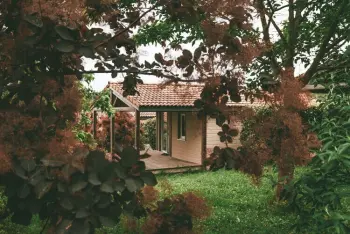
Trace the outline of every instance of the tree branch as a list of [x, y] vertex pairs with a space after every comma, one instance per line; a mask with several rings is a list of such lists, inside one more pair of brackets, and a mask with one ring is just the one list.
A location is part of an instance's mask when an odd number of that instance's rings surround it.
[[[265, 15], [265, 9], [264, 5], [263, 0], [258, 0], [257, 3], [257, 7], [258, 13], [260, 17], [261, 22], [263, 29], [263, 38], [264, 42], [268, 45], [272, 45], [270, 38], [269, 31], [269, 26], [267, 23], [267, 21]], [[267, 57], [269, 57], [271, 65], [272, 70], [274, 74], [272, 75], [276, 76], [278, 75], [280, 71], [280, 67], [272, 51], [271, 50], [267, 52], [266, 53]]]
[[82, 71], [77, 71], [62, 73], [65, 75], [69, 75], [88, 74], [99, 74], [116, 73], [131, 73], [143, 75], [151, 75], [156, 76], [162, 78], [176, 79], [177, 77], [177, 75], [168, 75], [161, 73], [160, 69], [159, 71], [158, 69], [159, 73], [155, 72], [136, 71], [133, 71], [126, 69], [124, 70], [110, 70], [100, 71], [96, 70]]
[[337, 27], [343, 13], [345, 12], [346, 6], [349, 2], [349, 0], [343, 0], [339, 7], [339, 8], [334, 20], [331, 24], [326, 35], [325, 36], [320, 46], [319, 51], [316, 56], [311, 65], [304, 75], [301, 80], [304, 84], [307, 84], [315, 73], [321, 61], [327, 52], [329, 52], [328, 45], [330, 40], [334, 35], [337, 29]]
[[274, 13], [280, 10], [286, 8], [284, 7], [289, 7], [289, 4], [279, 8], [275, 10], [272, 5], [272, 3], [268, 0], [267, 2], [270, 9], [272, 11], [271, 14], [268, 14], [269, 20], [269, 22], [271, 22], [278, 33], [283, 42], [287, 45], [287, 41], [284, 35], [283, 34], [282, 30], [280, 29], [276, 23], [273, 18]]
[[327, 50], [330, 51], [334, 48], [336, 48], [334, 47], [338, 48], [345, 44], [346, 42], [346, 40], [348, 36], [346, 35], [342, 36], [341, 36], [333, 40], [331, 44], [327, 47]]
[[282, 30], [280, 29], [272, 17], [271, 20], [272, 24], [278, 33], [283, 42], [287, 45], [287, 43], [288, 45], [287, 40], [283, 34]]
[[327, 65], [327, 64], [322, 65], [324, 66], [320, 66], [317, 68], [315, 73], [318, 72], [327, 72], [339, 70], [344, 69], [350, 68], [349, 61], [350, 60], [345, 60], [341, 62], [335, 62]]
[[150, 8], [142, 14], [135, 20], [131, 23], [125, 28], [118, 32], [113, 36], [112, 37], [107, 39], [108, 40], [103, 41], [95, 46], [95, 48], [96, 48], [103, 45], [116, 38], [127, 31], [128, 30], [136, 24], [147, 14], [153, 10], [157, 7], [158, 7], [158, 4], [155, 4], [154, 6]]
[[295, 36], [296, 34], [295, 29], [296, 31], [295, 24], [294, 5], [294, 0], [289, 0], [289, 4], [288, 19], [288, 43], [287, 41], [288, 46], [286, 52], [287, 56], [286, 57], [286, 61], [285, 66], [288, 67], [294, 67], [295, 46], [296, 39]]

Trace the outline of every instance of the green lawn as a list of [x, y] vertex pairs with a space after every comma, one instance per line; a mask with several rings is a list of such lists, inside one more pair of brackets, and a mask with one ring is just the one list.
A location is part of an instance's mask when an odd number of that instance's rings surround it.
[[274, 194], [271, 186], [271, 182], [265, 177], [259, 186], [254, 186], [248, 176], [238, 172], [220, 170], [216, 172], [205, 172], [193, 174], [181, 175], [174, 175], [166, 177], [173, 186], [175, 192], [178, 193], [193, 190], [204, 196], [213, 207], [213, 213], [211, 217], [202, 224], [206, 234], [227, 233], [253, 234], [274, 233], [290, 233], [290, 227], [293, 222], [294, 217], [290, 214], [286, 214], [276, 206], [271, 203]]
[[[293, 214], [284, 211], [272, 202], [274, 193], [269, 179], [263, 177], [262, 182], [259, 186], [253, 185], [249, 177], [239, 172], [221, 170], [216, 172], [206, 172], [166, 175], [158, 176], [158, 180], [167, 179], [173, 187], [174, 193], [180, 193], [188, 191], [195, 191], [206, 198], [213, 208], [213, 215], [199, 225], [203, 228], [205, 234], [266, 234], [286, 234], [293, 233], [290, 228], [294, 221], [295, 217]], [[118, 234], [124, 232], [119, 228], [99, 232], [99, 234]]]
[[[173, 187], [175, 193], [179, 193], [187, 191], [195, 191], [204, 196], [213, 207], [213, 215], [201, 224], [206, 234], [233, 234], [237, 233], [242, 234], [286, 234], [291, 233], [290, 227], [296, 217], [292, 214], [284, 211], [272, 202], [273, 196], [273, 191], [269, 179], [263, 177], [262, 182], [259, 186], [254, 186], [248, 176], [238, 172], [221, 170], [216, 172], [202, 172], [181, 174], [169, 175], [159, 175], [157, 180], [167, 179]], [[40, 232], [38, 220], [28, 228], [21, 228], [17, 231], [15, 227], [10, 231], [3, 230], [4, 226], [0, 227], [0, 234], [7, 233], [11, 234], [19, 233], [23, 234], [25, 233], [32, 234]], [[113, 229], [97, 231], [100, 234], [118, 234], [123, 232], [120, 227]]]

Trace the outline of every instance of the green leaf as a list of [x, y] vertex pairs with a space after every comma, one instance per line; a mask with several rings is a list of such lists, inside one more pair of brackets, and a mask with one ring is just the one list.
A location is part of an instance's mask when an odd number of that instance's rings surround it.
[[23, 179], [25, 179], [25, 180], [29, 178], [27, 177], [24, 169], [20, 166], [16, 164], [14, 164], [13, 167], [14, 170], [16, 175]]
[[65, 163], [61, 161], [57, 160], [46, 159], [42, 159], [41, 162], [45, 165], [43, 166], [54, 167], [59, 167], [64, 165]]
[[43, 181], [39, 183], [35, 186], [35, 192], [37, 196], [38, 199], [41, 199], [51, 188], [53, 184], [53, 182]]
[[216, 124], [221, 127], [224, 123], [226, 121], [226, 117], [224, 115], [220, 115], [216, 117]]
[[193, 56], [192, 55], [192, 54], [189, 50], [185, 49], [182, 51], [183, 56], [190, 60], [191, 60]]
[[72, 210], [74, 207], [74, 206], [72, 202], [69, 198], [64, 198], [60, 203], [60, 204], [64, 209], [68, 210]]
[[331, 141], [330, 141], [323, 145], [325, 146], [322, 147], [322, 151], [324, 151], [330, 148], [333, 144], [333, 140]]
[[226, 140], [226, 136], [220, 136], [220, 142], [225, 142]]
[[97, 207], [103, 209], [107, 207], [111, 204], [111, 196], [112, 195], [108, 194], [104, 193], [106, 194], [101, 194], [101, 197], [99, 201], [97, 206], [99, 206]]
[[131, 192], [135, 192], [142, 188], [144, 185], [142, 181], [140, 179], [136, 178], [127, 178], [125, 181], [126, 186], [129, 191]]
[[227, 158], [226, 163], [226, 169], [229, 170], [233, 169], [235, 164], [234, 160], [231, 158]]
[[347, 153], [347, 152], [350, 148], [350, 143], [345, 143], [347, 144], [341, 144], [343, 145], [339, 146], [338, 151], [339, 154], [343, 154]]
[[67, 191], [67, 186], [61, 182], [60, 181], [57, 185], [57, 188], [59, 192], [63, 192], [62, 193]]
[[199, 47], [195, 49], [194, 54], [194, 61], [197, 62], [200, 57], [202, 52], [202, 48], [200, 47]]
[[63, 175], [66, 180], [69, 180], [72, 174], [76, 172], [77, 170], [68, 164], [66, 164], [62, 169], [62, 171]]
[[228, 132], [230, 129], [228, 125], [229, 124], [223, 124], [222, 126], [222, 130], [224, 133], [228, 133]]
[[97, 173], [93, 172], [91, 172], [90, 174], [89, 172], [88, 179], [88, 180], [91, 184], [96, 186], [97, 185], [101, 185], [101, 182], [98, 177]]
[[125, 188], [125, 182], [121, 181], [116, 181], [118, 182], [114, 182], [114, 190], [117, 192], [123, 192]]
[[44, 173], [43, 175], [44, 170], [45, 169], [41, 168], [35, 172], [35, 173], [31, 175], [33, 176], [30, 176], [28, 181], [31, 185], [35, 186], [41, 181], [45, 179]]
[[115, 171], [118, 177], [122, 179], [125, 179], [127, 176], [125, 170], [126, 169], [122, 167], [121, 164], [117, 163], [115, 165]]
[[94, 58], [95, 56], [95, 54], [92, 48], [88, 47], [81, 47], [80, 49], [79, 47], [78, 53], [84, 56], [85, 57], [90, 58]]
[[228, 133], [228, 135], [230, 135], [232, 137], [238, 136], [239, 132], [237, 129], [230, 129]]
[[38, 17], [34, 15], [25, 15], [23, 18], [24, 20], [33, 25], [40, 28], [43, 26], [43, 22], [41, 21], [40, 17]]
[[17, 192], [19, 198], [23, 199], [27, 197], [30, 193], [30, 186], [28, 184], [24, 184], [20, 187], [19, 188]]
[[85, 218], [89, 216], [91, 214], [85, 209], [82, 209], [78, 210], [75, 217], [78, 218]]
[[139, 159], [139, 155], [138, 153], [133, 147], [129, 146], [124, 149], [121, 154], [121, 159], [120, 163], [124, 166], [126, 167], [130, 167], [136, 163]]
[[161, 64], [163, 64], [164, 60], [164, 59], [161, 53], [156, 53], [155, 56], [155, 60]]
[[152, 67], [152, 65], [147, 61], [145, 61], [145, 66], [146, 68], [151, 69]]
[[66, 40], [74, 41], [74, 36], [73, 38], [72, 30], [62, 25], [59, 25], [55, 27], [55, 31], [60, 35], [60, 37]]
[[109, 217], [99, 216], [99, 219], [102, 226], [107, 227], [111, 227], [111, 228], [116, 226], [117, 222], [110, 218]]
[[103, 192], [109, 193], [113, 193], [114, 191], [113, 187], [112, 182], [108, 181], [106, 182], [105, 182], [101, 185], [100, 190]]
[[30, 159], [31, 160], [24, 159], [22, 160], [21, 161], [21, 165], [24, 169], [25, 171], [29, 172], [33, 171], [36, 167], [36, 164], [34, 160]]
[[141, 178], [144, 182], [146, 184], [150, 186], [154, 186], [158, 183], [157, 182], [155, 175], [151, 172], [147, 171], [146, 172], [142, 172], [140, 176]]
[[84, 181], [80, 181], [76, 183], [71, 186], [71, 189], [72, 193], [75, 193], [83, 189], [87, 186], [88, 182]]
[[66, 53], [72, 52], [75, 48], [74, 44], [68, 41], [61, 41], [55, 44], [55, 48], [60, 51]]

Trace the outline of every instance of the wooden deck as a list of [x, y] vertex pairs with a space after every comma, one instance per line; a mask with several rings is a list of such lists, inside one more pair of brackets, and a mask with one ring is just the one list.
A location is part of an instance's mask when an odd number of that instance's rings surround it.
[[[157, 171], [161, 170], [165, 170], [166, 171], [170, 169], [174, 171], [174, 172], [178, 170], [175, 169], [190, 169], [191, 167], [195, 168], [199, 168], [202, 166], [201, 165], [190, 162], [184, 161], [168, 156], [166, 156], [162, 155], [162, 152], [154, 150], [149, 150], [147, 153], [151, 155], [151, 157], [144, 159], [141, 160], [144, 161], [146, 165], [146, 170]], [[143, 151], [140, 153], [142, 154], [145, 152]]]

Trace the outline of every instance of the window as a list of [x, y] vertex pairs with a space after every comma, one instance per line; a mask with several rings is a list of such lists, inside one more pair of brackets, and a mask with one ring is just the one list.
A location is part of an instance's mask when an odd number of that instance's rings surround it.
[[185, 140], [186, 136], [186, 114], [182, 113], [179, 113], [178, 116], [178, 139], [180, 139]]

